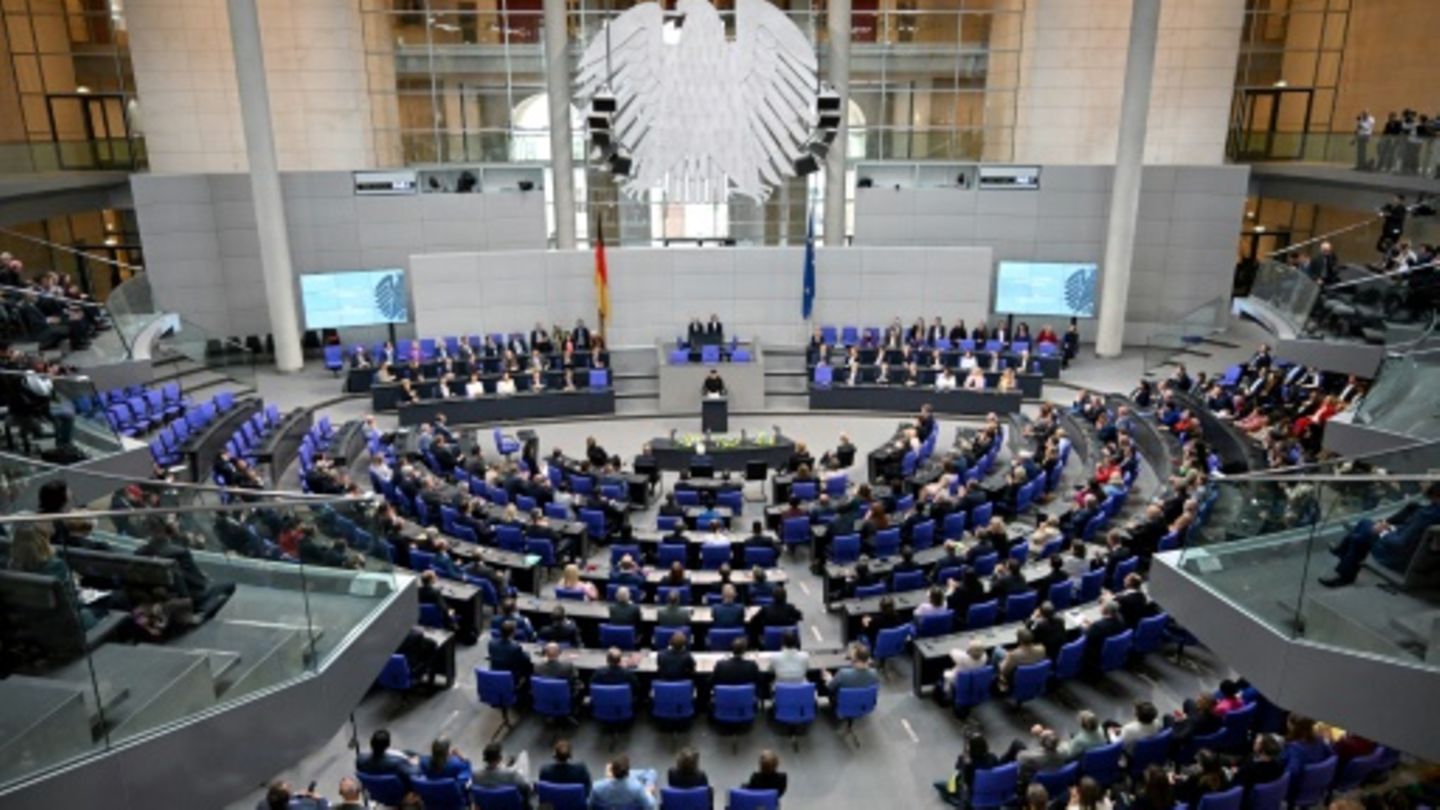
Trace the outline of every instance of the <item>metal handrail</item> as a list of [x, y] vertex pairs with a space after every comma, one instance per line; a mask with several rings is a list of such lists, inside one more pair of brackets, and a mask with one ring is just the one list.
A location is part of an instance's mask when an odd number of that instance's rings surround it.
[[1378, 214], [1368, 219], [1360, 221], [1295, 244], [1289, 245], [1271, 252], [1266, 258], [1275, 258], [1316, 243], [1326, 241], [1336, 236], [1368, 226], [1385, 218]]
[[1356, 286], [1411, 273], [1420, 270], [1440, 267], [1440, 259], [1423, 264], [1410, 266], [1391, 271], [1376, 274], [1369, 277], [1349, 280], [1331, 285], [1327, 285], [1324, 289], [1329, 291]]
[[9, 285], [0, 285], [0, 293], [8, 293], [18, 296], [51, 299], [61, 301], [71, 305], [101, 309], [106, 309], [105, 305], [93, 300], [75, 298], [68, 296], [51, 293], [28, 287], [20, 287]]
[[[1363, 462], [1382, 457], [1392, 457], [1399, 454], [1434, 446], [1440, 453], [1440, 440], [1434, 441], [1417, 441], [1412, 444], [1390, 448], [1360, 455], [1312, 462], [1288, 467], [1231, 474], [1225, 477], [1225, 481], [1293, 481], [1298, 476], [1308, 480], [1316, 480], [1322, 474], [1306, 472], [1313, 469], [1332, 468], [1340, 464]], [[1378, 476], [1382, 480], [1398, 480], [1416, 476], [1412, 475], [1392, 475]], [[1346, 480], [1363, 480], [1366, 474], [1346, 475], [1335, 475]]]
[[[283, 497], [255, 503], [244, 502], [180, 505], [169, 507], [152, 507], [116, 510], [76, 510], [60, 513], [23, 512], [0, 516], [0, 526], [41, 521], [68, 520], [89, 520], [99, 518], [127, 518], [213, 512], [239, 512], [250, 511], [259, 508], [294, 507], [312, 507], [318, 504], [351, 504], [362, 505], [376, 502], [372, 496], [319, 496], [287, 491]], [[261, 494], [259, 490], [231, 490], [236, 493]]]

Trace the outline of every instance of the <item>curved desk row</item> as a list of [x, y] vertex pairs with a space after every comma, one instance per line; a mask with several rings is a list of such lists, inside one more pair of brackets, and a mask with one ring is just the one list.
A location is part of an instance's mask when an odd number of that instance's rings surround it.
[[[918, 379], [914, 386], [907, 385], [901, 376], [893, 372], [885, 382], [878, 379], [879, 366], [861, 366], [857, 372], [857, 378], [853, 386], [849, 381], [848, 371], [844, 366], [832, 367], [831, 387], [888, 387], [933, 390], [940, 373], [937, 369], [929, 367], [918, 368]], [[1037, 373], [1016, 374], [1016, 387], [1027, 399], [1039, 399], [1042, 395], [1044, 377]], [[997, 372], [985, 372], [986, 387], [976, 393], [996, 392], [1002, 375]], [[964, 388], [967, 373], [956, 373], [956, 390], [972, 390]], [[807, 372], [814, 381], [814, 367]]]
[[1221, 461], [1222, 470], [1228, 475], [1266, 469], [1268, 465], [1265, 453], [1257, 443], [1230, 421], [1220, 419], [1198, 398], [1191, 394], [1175, 392], [1175, 399], [1194, 414], [1201, 424], [1203, 435]]
[[[482, 375], [500, 376], [502, 359], [496, 356], [478, 358], [476, 363], [457, 358], [452, 360], [448, 370], [459, 378], [467, 377], [473, 369]], [[418, 363], [419, 375], [413, 374], [407, 361], [399, 361], [391, 364], [392, 371], [399, 377], [427, 379], [437, 379], [445, 368], [444, 361], [437, 359], [429, 359]], [[345, 389], [346, 393], [364, 393], [372, 388], [376, 365], [361, 367], [347, 366]], [[573, 355], [571, 366], [577, 377], [582, 376], [592, 367], [592, 358], [588, 353], [580, 354]], [[543, 355], [548, 368], [562, 374], [565, 364], [563, 352]], [[528, 373], [529, 354], [521, 354], [516, 357], [519, 369], [512, 374], [517, 377]], [[607, 369], [609, 365], [609, 352], [602, 352], [600, 359]]]
[[255, 458], [258, 464], [262, 464], [268, 467], [270, 482], [278, 482], [283, 473], [295, 459], [305, 436], [311, 428], [314, 422], [313, 411], [308, 408], [298, 408], [283, 417], [281, 422], [266, 437], [255, 451]]
[[412, 426], [434, 421], [437, 415], [443, 413], [451, 426], [554, 417], [603, 415], [615, 413], [615, 394], [612, 388], [593, 390], [522, 393], [506, 396], [490, 396], [474, 399], [440, 399], [424, 400], [399, 406], [399, 425]]
[[[568, 649], [561, 652], [561, 659], [573, 664], [582, 680], [588, 681], [593, 673], [608, 666], [606, 649]], [[809, 651], [809, 679], [818, 684], [823, 680], [822, 671], [834, 671], [849, 665], [848, 650], [832, 649]], [[625, 652], [623, 665], [637, 674], [644, 681], [652, 679], [657, 671], [657, 655], [654, 651]], [[696, 662], [696, 675], [709, 676], [718, 662], [729, 657], [730, 653], [703, 651], [692, 644], [691, 649]], [[762, 672], [762, 679], [769, 681], [771, 660], [778, 653], [759, 651], [746, 653], [746, 658], [757, 662]], [[525, 647], [537, 666], [543, 659], [543, 645], [526, 643]]]
[[961, 389], [940, 392], [931, 388], [866, 385], [848, 386], [838, 385], [828, 388], [811, 386], [809, 390], [809, 409], [814, 410], [853, 410], [902, 412], [918, 412], [922, 405], [930, 404], [936, 414], [982, 416], [992, 412], [1001, 415], [1019, 412], [1024, 396], [1021, 392], [980, 391]]
[[183, 453], [188, 463], [193, 481], [202, 482], [208, 478], [212, 467], [226, 444], [240, 427], [253, 415], [261, 410], [262, 404], [258, 398], [250, 398], [235, 403], [231, 410], [219, 415], [215, 420], [198, 432], [190, 434], [182, 448]]
[[655, 438], [651, 442], [652, 455], [659, 470], [686, 471], [695, 466], [696, 459], [707, 459], [711, 462], [710, 469], [727, 472], [744, 472], [750, 462], [763, 462], [767, 468], [782, 469], [787, 465], [796, 448], [793, 440], [783, 436], [775, 438], [770, 444], [760, 444], [750, 440], [730, 446], [717, 446], [715, 441], [710, 441], [703, 456], [696, 452], [696, 448], [668, 438]]
[[[538, 391], [532, 390], [531, 379], [527, 374], [512, 377], [517, 393], [573, 393], [602, 389], [604, 385], [591, 386], [588, 372], [572, 375], [574, 391], [567, 391], [563, 371], [547, 372], [544, 383], [544, 388]], [[374, 384], [370, 389], [373, 410], [377, 412], [394, 410], [402, 401], [402, 385], [400, 379], [392, 382]], [[411, 387], [420, 399], [441, 399], [439, 378], [430, 377], [411, 381]], [[487, 375], [479, 378], [483, 388], [485, 397], [497, 396], [497, 386], [502, 377], [498, 375]], [[450, 383], [451, 398], [465, 398], [465, 387], [469, 378], [456, 376]], [[607, 382], [609, 377], [606, 371]]]

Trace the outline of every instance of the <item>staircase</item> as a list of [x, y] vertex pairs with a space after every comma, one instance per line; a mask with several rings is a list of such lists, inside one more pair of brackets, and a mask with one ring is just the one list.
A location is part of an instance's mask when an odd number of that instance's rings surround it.
[[765, 351], [765, 402], [767, 410], [808, 410], [808, 376], [804, 347], [766, 347]]

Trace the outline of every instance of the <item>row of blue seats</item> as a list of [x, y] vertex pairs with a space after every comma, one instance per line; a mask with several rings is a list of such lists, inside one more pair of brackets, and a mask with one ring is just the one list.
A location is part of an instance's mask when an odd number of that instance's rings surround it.
[[187, 400], [183, 402], [185, 409], [182, 418], [173, 419], [162, 427], [156, 437], [149, 442], [150, 453], [157, 465], [163, 468], [179, 464], [183, 457], [183, 449], [190, 436], [206, 428], [223, 414], [235, 407], [235, 396], [229, 392], [220, 392], [208, 401], [195, 405]]
[[77, 415], [97, 419], [103, 418], [116, 433], [131, 437], [149, 432], [153, 428], [184, 415], [191, 404], [183, 398], [179, 384], [170, 383], [158, 389], [138, 386], [115, 390], [92, 397], [85, 395], [74, 399]]
[[[752, 359], [752, 355], [749, 349], [739, 346], [737, 342], [733, 342], [728, 350], [722, 351], [722, 347], [717, 345], [705, 345], [700, 347], [699, 362], [706, 365], [715, 365], [727, 358], [729, 362], [738, 363], [749, 363]], [[672, 365], [685, 365], [691, 362], [691, 355], [689, 349], [678, 345], [668, 353], [668, 362]]]
[[[241, 458], [253, 464], [254, 452], [274, 428], [280, 424], [282, 418], [277, 406], [272, 404], [255, 413], [237, 428], [225, 445], [232, 457]], [[222, 481], [217, 472], [215, 476], [215, 483], [221, 486], [227, 486], [233, 482]]]
[[323, 415], [311, 427], [302, 439], [298, 452], [301, 490], [310, 493], [307, 475], [314, 465], [315, 455], [328, 451], [335, 434], [333, 425], [328, 415]]
[[[398, 339], [394, 345], [394, 355], [397, 362], [407, 362], [413, 355], [423, 363], [436, 359], [439, 355], [439, 349], [443, 345], [448, 356], [455, 357], [460, 353], [461, 338], [456, 336], [446, 336], [442, 338]], [[503, 347], [514, 341], [522, 352], [527, 354], [530, 350], [526, 333], [517, 332], [508, 334], [492, 333], [488, 335], [496, 346]], [[323, 349], [327, 369], [336, 370], [343, 366], [347, 347], [340, 344], [328, 344]], [[385, 342], [376, 342], [369, 347], [358, 344], [350, 347], [350, 352], [363, 348], [369, 349], [372, 364], [384, 353]], [[482, 347], [482, 338], [477, 335], [465, 336], [469, 347], [477, 353]]]
[[[823, 325], [819, 328], [821, 342], [827, 345], [839, 344], [848, 347], [868, 343], [873, 346], [879, 346], [884, 332], [878, 327], [843, 326]], [[933, 341], [927, 340], [922, 344], [944, 350], [957, 349], [975, 351], [979, 347], [992, 352], [1002, 350], [1008, 346], [1017, 353], [1029, 350], [1033, 341], [1007, 340], [992, 339], [984, 340], [962, 339], [953, 341], [947, 336]], [[1041, 353], [1059, 354], [1059, 344], [1051, 341], [1043, 341], [1033, 344], [1039, 347], [1050, 347], [1050, 349], [1036, 348]]]

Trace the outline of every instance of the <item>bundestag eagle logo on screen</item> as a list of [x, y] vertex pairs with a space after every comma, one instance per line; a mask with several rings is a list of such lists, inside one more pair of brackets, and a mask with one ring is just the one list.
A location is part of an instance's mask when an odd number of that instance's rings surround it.
[[400, 274], [390, 274], [383, 277], [376, 285], [374, 289], [375, 304], [378, 310], [390, 321], [403, 321], [407, 312], [406, 299], [403, 278]]
[[1067, 278], [1065, 284], [1065, 300], [1070, 311], [1074, 313], [1093, 313], [1095, 304], [1094, 295], [1096, 269], [1088, 267], [1075, 270]]

